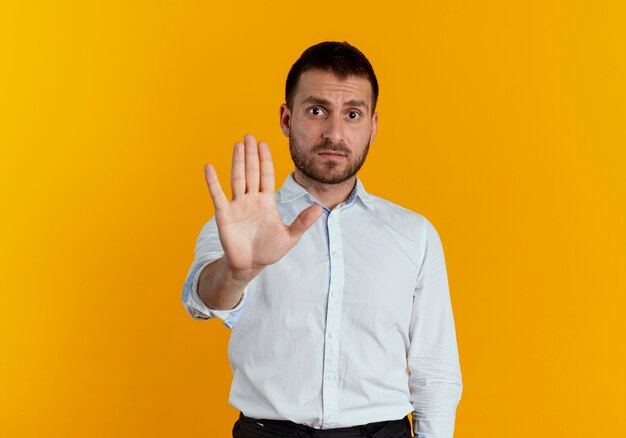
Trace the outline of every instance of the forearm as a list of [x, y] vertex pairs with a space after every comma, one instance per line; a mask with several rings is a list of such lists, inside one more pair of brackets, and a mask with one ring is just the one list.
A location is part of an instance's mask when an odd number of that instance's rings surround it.
[[421, 360], [421, 367], [415, 360], [410, 379], [411, 401], [414, 407], [413, 418], [414, 432], [419, 435], [431, 438], [452, 438], [454, 433], [456, 410], [461, 398], [463, 385], [458, 362], [442, 363], [433, 364], [426, 360]]
[[242, 297], [245, 288], [250, 281], [257, 275], [260, 270], [235, 271], [230, 268], [227, 258], [225, 256], [204, 267], [198, 280], [197, 293], [207, 307], [217, 310], [226, 310], [234, 308], [238, 304]]

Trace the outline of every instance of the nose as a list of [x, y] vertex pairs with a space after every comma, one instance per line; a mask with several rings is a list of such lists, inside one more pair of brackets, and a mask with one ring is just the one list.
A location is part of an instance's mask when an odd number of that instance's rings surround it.
[[344, 143], [344, 136], [343, 129], [342, 120], [340, 115], [334, 115], [329, 117], [325, 121], [324, 130], [323, 132], [324, 140], [336, 145]]

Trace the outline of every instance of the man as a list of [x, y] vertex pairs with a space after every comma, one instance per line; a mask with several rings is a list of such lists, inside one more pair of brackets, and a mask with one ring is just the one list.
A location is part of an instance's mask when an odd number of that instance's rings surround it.
[[456, 408], [463, 390], [443, 250], [434, 226], [422, 216], [366, 192], [357, 174], [377, 133], [377, 79], [369, 62], [359, 50], [347, 43], [325, 42], [308, 48], [290, 70], [286, 86], [286, 103], [280, 106], [280, 128], [288, 138], [295, 170], [274, 194], [274, 172], [268, 145], [247, 134], [234, 148], [231, 173], [232, 201], [226, 199], [213, 166], [204, 168], [216, 214], [201, 230], [183, 294], [184, 307], [196, 319], [221, 318], [232, 330], [228, 354], [234, 374], [229, 402], [242, 412], [233, 430], [233, 437], [411, 437], [407, 413], [413, 412], [413, 428], [417, 437], [453, 437]]

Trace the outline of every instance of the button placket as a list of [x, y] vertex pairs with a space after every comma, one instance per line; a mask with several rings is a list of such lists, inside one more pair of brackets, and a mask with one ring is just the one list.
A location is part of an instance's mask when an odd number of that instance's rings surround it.
[[336, 424], [338, 407], [338, 377], [340, 334], [342, 296], [345, 276], [340, 222], [339, 218], [340, 208], [335, 208], [328, 216], [327, 225], [330, 260], [330, 280], [327, 307], [325, 341], [325, 363], [323, 373], [322, 390], [323, 406], [323, 425], [328, 428]]

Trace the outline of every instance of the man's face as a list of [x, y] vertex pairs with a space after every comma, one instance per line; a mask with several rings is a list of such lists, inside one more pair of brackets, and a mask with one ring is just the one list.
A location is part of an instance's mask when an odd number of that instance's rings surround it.
[[300, 75], [291, 110], [284, 103], [281, 107], [281, 128], [289, 138], [291, 155], [296, 167], [296, 176], [302, 174], [312, 180], [327, 184], [337, 184], [352, 178], [360, 168], [365, 160], [369, 147], [376, 134], [378, 115], [371, 113], [372, 95], [371, 85], [367, 79], [353, 76], [340, 80], [334, 74], [319, 70], [309, 70]]

